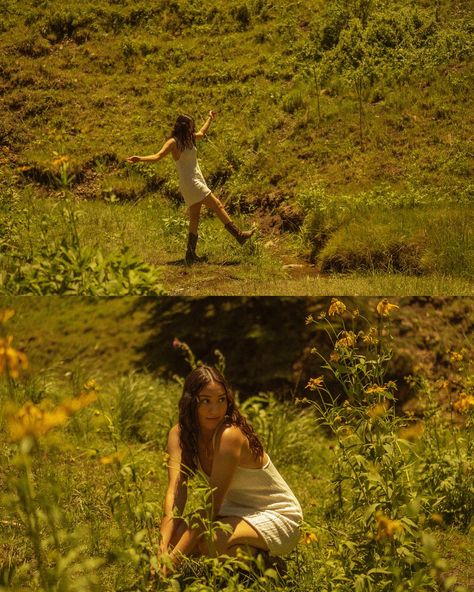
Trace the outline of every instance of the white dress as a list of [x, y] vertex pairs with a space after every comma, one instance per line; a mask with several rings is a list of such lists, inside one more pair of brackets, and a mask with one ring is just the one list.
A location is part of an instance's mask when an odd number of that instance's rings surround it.
[[181, 154], [179, 160], [175, 161], [179, 177], [179, 182], [180, 190], [188, 207], [203, 200], [211, 191], [208, 187], [201, 171], [197, 158], [197, 150], [194, 145], [192, 149], [186, 148]]
[[[300, 527], [303, 517], [300, 504], [289, 487], [268, 457], [266, 464], [260, 469], [237, 467], [220, 509], [219, 516], [238, 516], [245, 520], [260, 534], [267, 544], [271, 555], [283, 555], [292, 551], [299, 541], [300, 535]], [[210, 477], [199, 467], [205, 476]]]

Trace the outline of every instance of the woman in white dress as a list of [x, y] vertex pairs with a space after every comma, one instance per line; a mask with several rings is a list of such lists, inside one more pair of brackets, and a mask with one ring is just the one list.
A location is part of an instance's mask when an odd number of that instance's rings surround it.
[[200, 169], [197, 157], [196, 140], [202, 139], [207, 132], [212, 121], [215, 117], [215, 112], [210, 110], [208, 118], [200, 130], [196, 132], [193, 118], [187, 115], [178, 116], [170, 138], [165, 143], [158, 153], [146, 156], [132, 156], [128, 158], [128, 162], [157, 162], [169, 154], [173, 157], [178, 171], [180, 188], [189, 212], [189, 230], [188, 241], [185, 259], [188, 264], [204, 260], [196, 255], [196, 248], [198, 237], [198, 228], [202, 203], [211, 209], [240, 244], [244, 244], [252, 235], [254, 230], [242, 231], [234, 225], [221, 202], [208, 187]]
[[[191, 372], [185, 380], [183, 393], [179, 403], [179, 423], [170, 430], [167, 446], [168, 456], [168, 484], [164, 505], [164, 515], [161, 525], [160, 553], [167, 553], [176, 567], [185, 555], [194, 554], [211, 555], [235, 555], [238, 548], [246, 547], [251, 553], [261, 549], [274, 556], [284, 555], [292, 550], [299, 540], [302, 515], [300, 504], [265, 452], [257, 435], [238, 410], [231, 390], [222, 374], [213, 367], [201, 366]], [[206, 477], [212, 491], [212, 512], [207, 518], [229, 525], [230, 529], [215, 529], [215, 538], [209, 545], [204, 536], [204, 526], [198, 521], [190, 526], [179, 516], [183, 513], [187, 499], [188, 477], [200, 470]]]

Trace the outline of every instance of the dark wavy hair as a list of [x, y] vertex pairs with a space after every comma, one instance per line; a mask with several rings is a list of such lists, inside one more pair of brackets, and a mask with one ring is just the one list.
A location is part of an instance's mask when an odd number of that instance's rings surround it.
[[224, 387], [227, 399], [227, 409], [224, 421], [224, 426], [238, 426], [247, 439], [251, 450], [256, 459], [263, 457], [263, 447], [256, 433], [237, 408], [234, 396], [230, 387], [222, 374], [216, 368], [203, 365], [194, 369], [187, 377], [184, 384], [183, 393], [179, 402], [179, 435], [182, 454], [181, 471], [186, 475], [193, 474], [197, 471], [198, 455], [198, 440], [199, 428], [197, 412], [198, 395], [205, 386], [213, 382], [220, 384]]
[[195, 123], [193, 117], [183, 114], [178, 116], [171, 135], [176, 141], [178, 149], [182, 152], [187, 148], [192, 149], [195, 145]]

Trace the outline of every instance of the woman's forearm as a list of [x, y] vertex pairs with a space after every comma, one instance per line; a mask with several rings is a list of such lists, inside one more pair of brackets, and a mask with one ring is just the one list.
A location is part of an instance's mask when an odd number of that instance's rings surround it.
[[209, 116], [208, 118], [200, 130], [200, 133], [204, 135], [206, 134], [210, 126], [212, 121], [212, 117]]

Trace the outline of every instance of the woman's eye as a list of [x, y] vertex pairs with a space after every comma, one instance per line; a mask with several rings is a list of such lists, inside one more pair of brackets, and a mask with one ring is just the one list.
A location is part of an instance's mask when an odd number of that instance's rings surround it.
[[220, 403], [222, 403], [226, 401], [226, 397], [221, 397], [219, 400]]

